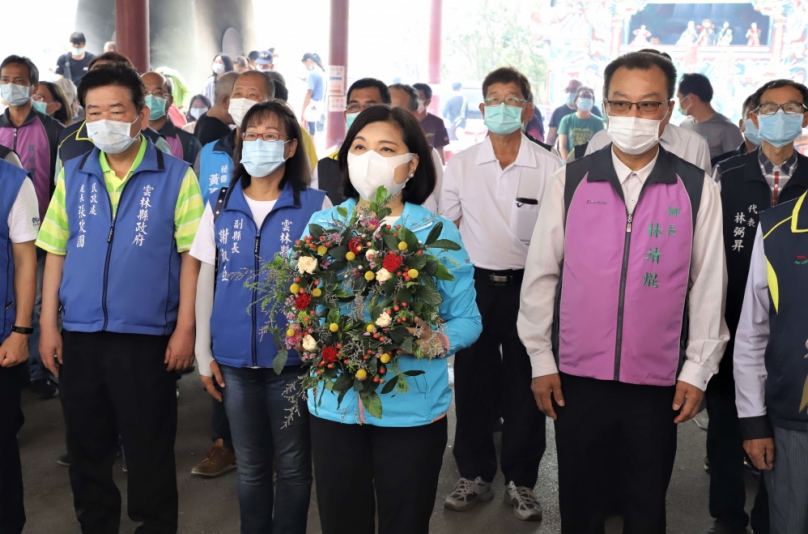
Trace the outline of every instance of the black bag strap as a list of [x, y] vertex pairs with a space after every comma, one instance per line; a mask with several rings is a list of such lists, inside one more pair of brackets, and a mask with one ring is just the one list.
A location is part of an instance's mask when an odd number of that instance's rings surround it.
[[64, 77], [71, 81], [72, 81], [72, 71], [70, 62], [72, 57], [70, 52], [66, 52], [65, 56]]
[[[223, 207], [228, 188], [229, 187], [225, 186], [220, 189], [218, 198], [216, 202], [215, 206], [213, 210], [213, 218], [214, 226], [217, 221], [223, 209]], [[217, 250], [215, 261], [215, 268], [214, 287], [218, 281], [219, 263], [219, 255]]]

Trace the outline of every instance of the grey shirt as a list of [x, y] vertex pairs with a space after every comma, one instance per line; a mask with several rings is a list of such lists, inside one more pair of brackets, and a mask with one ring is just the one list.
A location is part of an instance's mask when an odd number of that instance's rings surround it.
[[738, 126], [720, 113], [716, 113], [712, 118], [697, 124], [693, 119], [689, 117], [680, 124], [681, 128], [691, 130], [699, 134], [707, 141], [710, 151], [710, 157], [713, 158], [722, 154], [735, 150], [744, 140]]

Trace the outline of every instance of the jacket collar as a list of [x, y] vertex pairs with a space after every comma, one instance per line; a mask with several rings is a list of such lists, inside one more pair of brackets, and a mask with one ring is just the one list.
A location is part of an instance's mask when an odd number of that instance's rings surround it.
[[[612, 145], [610, 144], [607, 149], [602, 149], [592, 154], [592, 162], [587, 178], [587, 182], [608, 182], [612, 184], [617, 192], [622, 196], [622, 186], [620, 180], [617, 175], [612, 160]], [[665, 150], [660, 144], [657, 152], [656, 163], [650, 174], [645, 182], [645, 186], [657, 183], [666, 184], [673, 184], [677, 183], [677, 177], [674, 165], [674, 161], [670, 153]], [[597, 169], [597, 171], [593, 174], [590, 169]]]
[[[792, 233], [804, 233], [808, 232], [808, 205], [804, 202], [808, 193], [807, 191], [797, 200], [792, 212], [791, 227]], [[803, 227], [800, 227], [800, 222], [802, 222]], [[803, 219], [800, 221], [800, 216]]]
[[[166, 167], [162, 164], [163, 160], [162, 154], [158, 155], [156, 149], [151, 140], [144, 136], [147, 144], [145, 153], [141, 162], [133, 172], [132, 176], [142, 172], [151, 171], [163, 171]], [[100, 163], [100, 150], [94, 146], [93, 150], [85, 155], [82, 162], [79, 166], [78, 171], [96, 176], [103, 181], [104, 175]]]
[[166, 122], [164, 126], [157, 132], [164, 137], [178, 137], [178, 129], [173, 123], [170, 117], [168, 117]]
[[[2, 116], [2, 126], [9, 127], [16, 127], [16, 125], [11, 121], [10, 116], [10, 109], [7, 107]], [[29, 124], [36, 118], [37, 114], [36, 109], [32, 106], [30, 110], [28, 115], [24, 121], [19, 127], [23, 127]]]
[[[223, 211], [239, 211], [249, 215], [252, 219], [252, 211], [247, 203], [241, 180], [239, 179], [232, 185], [227, 193], [227, 197], [224, 204]], [[287, 182], [283, 189], [272, 210], [274, 212], [283, 208], [288, 208], [301, 209], [301, 204], [295, 204], [294, 197], [294, 193], [290, 182]]]
[[[531, 142], [523, 133], [520, 138], [520, 148], [516, 159], [512, 165], [524, 167], [537, 168], [538, 165], [535, 154], [531, 146]], [[475, 164], [480, 165], [497, 161], [490, 137], [486, 137], [480, 145]]]
[[235, 143], [235, 137], [238, 128], [234, 129], [228, 134], [215, 142], [214, 149], [213, 147], [214, 152], [223, 152], [227, 154], [232, 158], [234, 153]]

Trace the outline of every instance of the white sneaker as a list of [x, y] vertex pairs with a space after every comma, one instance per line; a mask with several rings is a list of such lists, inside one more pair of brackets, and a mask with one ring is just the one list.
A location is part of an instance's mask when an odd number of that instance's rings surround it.
[[523, 487], [517, 487], [512, 480], [506, 487], [506, 492], [504, 496], [504, 502], [512, 506], [514, 515], [521, 520], [526, 521], [538, 521], [542, 519], [542, 508], [531, 488]]
[[493, 499], [494, 493], [490, 482], [485, 482], [478, 476], [474, 481], [464, 478], [460, 478], [456, 484], [452, 493], [446, 499], [443, 507], [456, 511], [465, 511], [471, 509], [480, 501], [489, 501]]

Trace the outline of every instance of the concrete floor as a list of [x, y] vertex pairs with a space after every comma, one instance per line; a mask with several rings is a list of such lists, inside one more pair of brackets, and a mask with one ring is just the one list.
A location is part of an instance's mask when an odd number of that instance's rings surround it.
[[[180, 534], [231, 534], [239, 531], [239, 519], [235, 471], [211, 480], [190, 476], [190, 469], [205, 456], [209, 443], [210, 399], [201, 386], [194, 373], [180, 380], [179, 425], [176, 446], [180, 503]], [[67, 469], [57, 465], [55, 460], [64, 450], [64, 425], [58, 400], [40, 401], [26, 390], [23, 400], [26, 422], [20, 435], [28, 521], [25, 534], [76, 534], [80, 532], [74, 513]], [[445, 510], [442, 506], [443, 499], [459, 476], [452, 455], [454, 412], [450, 416], [450, 432], [431, 529], [434, 534], [492, 534], [517, 533], [547, 534], [561, 531], [558, 507], [556, 456], [552, 425], [548, 425], [548, 448], [541, 465], [539, 480], [536, 490], [544, 509], [544, 520], [537, 523], [520, 522], [502, 501], [504, 483], [500, 472], [494, 481], [497, 498], [463, 514]], [[668, 532], [672, 534], [698, 534], [710, 524], [708, 509], [709, 476], [703, 470], [706, 433], [692, 423], [687, 423], [679, 430], [679, 445], [674, 472], [668, 495]], [[317, 534], [321, 532], [315, 496], [313, 492], [307, 533]], [[115, 479], [125, 498], [126, 475], [116, 466]], [[611, 519], [606, 530], [608, 534], [620, 533], [621, 520]], [[125, 516], [125, 503], [121, 532], [131, 533], [136, 525]], [[751, 489], [756, 481], [749, 475], [747, 487]]]

